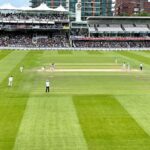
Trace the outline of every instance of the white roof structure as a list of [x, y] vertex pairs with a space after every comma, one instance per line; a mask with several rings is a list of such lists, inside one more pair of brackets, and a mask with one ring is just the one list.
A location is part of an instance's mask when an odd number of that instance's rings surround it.
[[69, 10], [67, 10], [61, 5], [59, 6], [53, 10], [57, 11], [66, 12]]
[[33, 8], [27, 6], [21, 7], [16, 8], [18, 7], [15, 7], [9, 3], [8, 3], [6, 4], [5, 4], [1, 6], [0, 5], [0, 10], [12, 10], [27, 11], [48, 11], [63, 12], [68, 12], [68, 10], [67, 10], [61, 5], [54, 9], [53, 8], [49, 8], [45, 3], [41, 3], [41, 5], [37, 6], [39, 7]]
[[45, 3], [41, 3], [41, 5], [35, 8], [32, 8], [32, 10], [43, 11], [51, 11], [55, 9], [53, 9], [48, 7]]
[[32, 11], [34, 9], [32, 8], [27, 6], [23, 6], [23, 7], [16, 8], [19, 10], [23, 10], [30, 11], [28, 10]]

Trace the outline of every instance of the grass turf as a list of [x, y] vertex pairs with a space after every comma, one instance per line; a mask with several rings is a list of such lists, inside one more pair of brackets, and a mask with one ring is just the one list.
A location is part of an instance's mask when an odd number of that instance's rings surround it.
[[109, 150], [114, 149], [118, 150], [122, 149], [122, 150], [126, 149], [131, 150], [135, 149], [138, 150], [145, 149], [149, 149], [150, 147], [150, 139], [148, 134], [143, 131], [143, 130], [137, 123], [120, 104], [113, 96], [105, 95], [96, 95], [86, 96], [82, 95], [84, 96], [76, 96], [74, 97], [74, 101], [82, 128], [86, 139], [88, 144], [89, 149], [100, 150], [98, 149], [105, 150]]
[[[0, 138], [0, 149], [5, 150], [42, 150], [40, 149], [49, 150], [100, 150], [110, 150], [114, 149], [119, 150], [133, 150], [135, 149], [150, 150], [150, 129], [149, 124], [150, 120], [149, 97], [150, 87], [149, 62], [150, 52], [125, 52], [73, 51], [0, 51]], [[144, 71], [135, 73], [126, 72], [114, 73], [70, 73], [55, 73], [37, 72], [36, 69], [44, 66], [49, 67], [52, 62], [56, 62], [56, 67], [61, 68], [110, 68], [121, 68], [123, 62], [128, 62], [132, 66], [130, 67], [138, 69], [141, 62], [144, 66]], [[50, 78], [51, 84], [51, 92], [48, 94], [45, 93], [45, 81]], [[7, 87], [8, 77], [10, 75], [14, 75], [14, 86], [11, 88]], [[23, 73], [19, 73], [19, 68], [22, 64], [26, 67]], [[117, 58], [118, 64], [114, 63]]]

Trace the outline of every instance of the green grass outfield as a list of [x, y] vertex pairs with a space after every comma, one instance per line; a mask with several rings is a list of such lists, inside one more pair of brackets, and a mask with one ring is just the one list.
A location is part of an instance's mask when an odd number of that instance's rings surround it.
[[[150, 150], [150, 51], [128, 51], [124, 52], [86, 51], [12, 51], [6, 50], [0, 52], [0, 150]], [[48, 69], [52, 62], [55, 62], [56, 68], [61, 69], [120, 69], [123, 62], [129, 63], [132, 69], [139, 69], [139, 64], [143, 62], [144, 70], [137, 72], [38, 72], [37, 70], [44, 66]], [[48, 78], [51, 82], [51, 93], [45, 93], [45, 82]], [[9, 75], [14, 75], [14, 84], [11, 88], [7, 86]], [[23, 65], [25, 66], [24, 72], [20, 74], [19, 67]], [[114, 62], [117, 58], [118, 63]]]

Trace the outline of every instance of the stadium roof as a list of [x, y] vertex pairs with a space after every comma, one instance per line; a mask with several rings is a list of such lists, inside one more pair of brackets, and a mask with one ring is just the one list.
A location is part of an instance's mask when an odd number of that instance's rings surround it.
[[55, 9], [53, 10], [57, 11], [61, 11], [66, 12], [67, 10], [61, 5], [59, 6]]
[[145, 23], [150, 24], [150, 17], [133, 16], [132, 16], [92, 16], [87, 18], [88, 23], [95, 24], [118, 24], [118, 23], [122, 24], [126, 24], [130, 23], [135, 24], [133, 23], [137, 24], [135, 23], [140, 24]]
[[91, 16], [86, 19], [88, 20], [92, 20], [96, 19], [94, 20], [103, 19], [143, 19], [141, 18], [146, 19], [150, 19], [150, 17], [146, 16]]
[[5, 4], [1, 6], [0, 5], [0, 10], [15, 10], [30, 11], [53, 11], [64, 12], [68, 12], [68, 10], [67, 10], [61, 5], [54, 9], [53, 8], [49, 8], [45, 3], [41, 3], [41, 5], [39, 5], [39, 6], [35, 8], [27, 7], [15, 7], [9, 3], [8, 3], [6, 4]]
[[30, 9], [32, 10], [36, 10], [39, 11], [37, 10], [42, 11], [50, 11], [55, 9], [53, 9], [48, 7], [45, 3], [40, 3], [42, 4], [37, 7], [33, 8]]
[[16, 9], [23, 10], [34, 10], [32, 8], [27, 6], [24, 6]]

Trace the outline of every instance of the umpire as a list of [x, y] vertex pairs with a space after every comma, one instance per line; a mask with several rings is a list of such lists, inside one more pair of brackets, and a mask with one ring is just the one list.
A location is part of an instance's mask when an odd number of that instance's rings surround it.
[[50, 83], [48, 79], [46, 82], [46, 93], [50, 91]]

